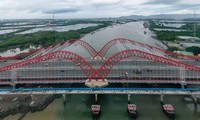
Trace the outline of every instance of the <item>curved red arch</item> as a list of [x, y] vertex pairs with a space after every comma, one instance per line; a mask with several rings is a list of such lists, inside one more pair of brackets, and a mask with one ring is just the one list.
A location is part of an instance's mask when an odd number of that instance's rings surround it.
[[137, 50], [125, 50], [120, 52], [119, 52], [110, 57], [107, 61], [105, 61], [103, 65], [97, 70], [95, 74], [101, 74], [104, 79], [105, 79], [110, 71], [111, 71], [112, 67], [118, 63], [123, 59], [135, 56], [138, 57], [148, 59], [156, 62], [160, 62], [166, 64], [175, 66], [180, 67], [194, 71], [196, 71], [200, 72], [200, 67], [193, 66], [189, 64], [183, 63], [185, 62], [176, 61], [176, 60], [163, 57], [152, 54]]
[[[57, 58], [61, 58], [70, 60], [79, 65], [79, 66], [87, 77], [89, 78], [87, 79], [92, 79], [92, 76], [95, 72], [96, 71], [84, 58], [77, 54], [69, 51], [55, 51], [55, 52], [44, 54], [46, 55], [39, 56], [25, 60], [12, 64], [5, 66], [1, 68], [0, 67], [0, 72], [3, 72], [17, 68], [29, 65], [36, 63], [39, 63], [40, 62], [49, 60]], [[98, 77], [102, 78], [101, 75], [98, 74], [97, 73]]]
[[134, 45], [134, 44], [138, 44], [143, 47], [154, 50], [158, 51], [171, 55], [178, 56], [182, 58], [196, 59], [200, 59], [200, 57], [196, 56], [186, 55], [176, 53], [160, 48], [159, 48], [145, 44], [135, 41], [129, 39], [121, 38], [118, 38], [114, 39], [110, 41], [102, 47], [100, 51], [93, 57], [95, 57], [99, 56], [99, 57], [103, 58], [110, 48], [116, 44], [120, 42], [121, 43], [130, 43]]
[[70, 40], [64, 41], [60, 43], [55, 44], [45, 47], [39, 49], [31, 52], [26, 53], [22, 53], [18, 55], [6, 57], [0, 57], [0, 60], [8, 60], [17, 59], [21, 57], [26, 57], [32, 54], [34, 55], [35, 54], [39, 53], [43, 51], [46, 51], [53, 48], [58, 45], [60, 46], [66, 43], [67, 43], [71, 44], [76, 43], [80, 45], [86, 49], [92, 57], [93, 58], [97, 53], [97, 51], [89, 44], [83, 40], [77, 39], [72, 39]]
[[77, 39], [70, 39], [72, 40], [67, 40], [60, 43], [55, 44], [50, 46], [45, 47], [40, 49], [38, 53], [44, 51], [46, 51], [53, 48], [58, 45], [60, 46], [66, 43], [68, 43], [70, 45], [76, 43], [80, 45], [85, 48], [92, 57], [96, 55], [97, 53], [97, 51], [89, 44], [83, 40]]
[[72, 41], [76, 41], [73, 43], [76, 43], [82, 46], [88, 51], [92, 58], [94, 58], [94, 57], [97, 53], [97, 52], [91, 45], [84, 41], [80, 39], [78, 40], [74, 39], [76, 40], [70, 40]]

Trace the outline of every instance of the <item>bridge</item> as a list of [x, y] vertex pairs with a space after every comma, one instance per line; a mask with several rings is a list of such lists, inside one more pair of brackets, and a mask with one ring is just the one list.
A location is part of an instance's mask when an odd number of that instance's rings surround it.
[[180, 54], [171, 52], [159, 47], [152, 46], [135, 41], [123, 38], [115, 38], [117, 39], [110, 40], [107, 44], [103, 45], [101, 49], [97, 50], [89, 44], [83, 40], [70, 40], [66, 41], [40, 49], [35, 51], [25, 58], [21, 60], [14, 61], [9, 61], [9, 58], [7, 62], [3, 61], [7, 58], [4, 58], [0, 64], [0, 85], [9, 85], [14, 86], [18, 84], [47, 84], [70, 83], [84, 83], [90, 87], [102, 87], [106, 86], [110, 83], [155, 83], [164, 84], [168, 83], [172, 84], [191, 85], [195, 84], [196, 85], [200, 84], [200, 61], [199, 63], [200, 57], [198, 56], [193, 56]]
[[30, 95], [45, 94], [131, 94], [136, 94], [155, 95], [196, 95], [200, 94], [200, 89], [198, 88], [176, 89], [178, 88], [29, 88], [23, 89], [25, 88], [21, 88], [19, 89], [1, 89], [0, 91], [0, 95], [9, 95], [18, 94], [22, 94], [26, 95], [26, 94]]

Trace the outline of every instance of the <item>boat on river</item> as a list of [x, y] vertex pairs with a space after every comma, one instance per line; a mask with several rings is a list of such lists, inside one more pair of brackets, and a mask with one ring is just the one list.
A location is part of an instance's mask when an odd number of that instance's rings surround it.
[[167, 116], [171, 118], [175, 118], [175, 113], [176, 115], [174, 107], [170, 104], [163, 104], [162, 107], [163, 111]]
[[127, 111], [130, 116], [130, 117], [135, 118], [137, 118], [138, 115], [137, 110], [137, 106], [134, 104], [128, 104], [127, 107]]
[[92, 117], [97, 118], [101, 115], [101, 109], [100, 105], [91, 105], [91, 109]]

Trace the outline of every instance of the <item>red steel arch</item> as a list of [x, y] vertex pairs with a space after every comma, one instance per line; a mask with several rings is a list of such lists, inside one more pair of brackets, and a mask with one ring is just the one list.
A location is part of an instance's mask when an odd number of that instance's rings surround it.
[[170, 55], [182, 57], [180, 58], [198, 59], [200, 59], [200, 57], [196, 56], [186, 55], [176, 53], [160, 48], [159, 48], [145, 44], [139, 42], [124, 38], [118, 38], [114, 39], [110, 41], [102, 47], [100, 51], [93, 57], [95, 57], [99, 56], [99, 57], [103, 58], [110, 48], [120, 42], [121, 43], [130, 43], [134, 45], [139, 45], [145, 48], [153, 50], [162, 52]]
[[92, 57], [96, 55], [97, 53], [97, 51], [89, 44], [83, 40], [79, 39], [70, 39], [72, 40], [67, 40], [59, 43], [48, 46], [40, 49], [39, 52], [46, 51], [44, 50], [52, 49], [56, 46], [58, 45], [61, 46], [66, 43], [68, 43], [70, 45], [76, 43], [80, 45], [86, 49]]
[[[77, 64], [81, 68], [84, 73], [88, 78], [90, 80], [92, 79], [92, 75], [94, 75], [96, 70], [82, 57], [75, 53], [68, 51], [54, 51], [56, 52], [48, 53], [44, 55], [39, 56], [25, 60], [23, 60], [19, 62], [5, 66], [1, 68], [0, 67], [0, 72], [4, 72], [10, 70], [21, 67], [33, 64], [45, 61], [57, 58], [61, 58], [70, 60]], [[97, 74], [98, 76], [98, 77], [102, 78], [101, 75]]]
[[85, 48], [89, 53], [93, 59], [94, 57], [97, 53], [97, 52], [91, 45], [84, 41], [80, 39], [75, 39], [73, 40], [68, 41], [70, 42], [77, 43], [78, 44]]
[[52, 45], [45, 48], [44, 47], [44, 51], [46, 49], [50, 49], [60, 44], [60, 46], [66, 43], [69, 43], [69, 45], [76, 43], [80, 45], [86, 49], [92, 57], [97, 54], [97, 51], [89, 44], [83, 40], [79, 39], [70, 39], [72, 40], [63, 41], [63, 42]]
[[97, 53], [97, 51], [89, 44], [83, 40], [77, 39], [70, 39], [72, 40], [68, 40], [55, 44], [45, 47], [39, 49], [31, 52], [26, 53], [22, 53], [18, 55], [14, 56], [6, 57], [0, 57], [0, 60], [6, 60], [19, 59], [17, 58], [28, 56], [32, 54], [36, 54], [40, 52], [45, 51], [49, 49], [51, 49], [58, 45], [60, 46], [66, 43], [67, 43], [71, 44], [76, 43], [80, 45], [86, 49], [92, 57], [93, 58]]
[[194, 65], [187, 64], [183, 62], [177, 61], [176, 60], [163, 57], [148, 53], [138, 50], [126, 50], [119, 52], [110, 57], [107, 61], [105, 61], [103, 65], [98, 69], [94, 75], [94, 77], [96, 73], [101, 74], [104, 79], [105, 79], [111, 70], [113, 66], [120, 62], [122, 59], [129, 58], [134, 56], [138, 57], [143, 58], [157, 62], [160, 62], [166, 64], [175, 66], [180, 67], [194, 71], [200, 72], [200, 67], [192, 66]]

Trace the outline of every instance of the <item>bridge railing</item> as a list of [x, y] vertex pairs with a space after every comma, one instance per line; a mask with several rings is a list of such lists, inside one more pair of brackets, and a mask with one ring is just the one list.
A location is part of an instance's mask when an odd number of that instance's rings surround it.
[[0, 89], [0, 93], [1, 95], [6, 94], [147, 94], [164, 95], [200, 95], [200, 89], [198, 88], [189, 88], [185, 89], [175, 88], [20, 88], [18, 89]]

